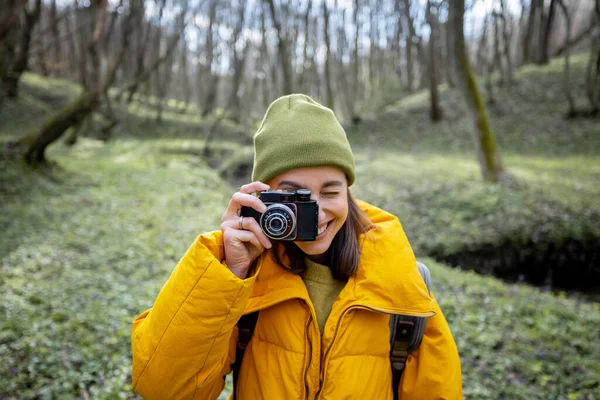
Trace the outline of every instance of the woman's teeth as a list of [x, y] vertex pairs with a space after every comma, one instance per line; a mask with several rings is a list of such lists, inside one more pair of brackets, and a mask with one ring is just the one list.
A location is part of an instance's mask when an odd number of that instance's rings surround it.
[[327, 228], [328, 227], [328, 223], [324, 224], [320, 226], [319, 225], [318, 231], [318, 235], [322, 234]]

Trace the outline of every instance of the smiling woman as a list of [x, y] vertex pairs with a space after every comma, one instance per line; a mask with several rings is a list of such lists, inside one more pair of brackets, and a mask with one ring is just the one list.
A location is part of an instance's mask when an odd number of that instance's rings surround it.
[[[183, 398], [216, 399], [223, 388], [225, 375], [236, 365], [234, 398], [239, 399], [415, 399], [462, 399], [461, 373], [457, 349], [445, 318], [418, 271], [415, 258], [398, 219], [385, 211], [352, 198], [349, 188], [355, 181], [354, 158], [344, 131], [331, 110], [320, 105], [308, 96], [296, 94], [282, 97], [271, 104], [254, 138], [255, 152], [252, 183], [243, 186], [232, 197], [222, 219], [221, 231], [201, 234], [181, 260], [158, 296], [153, 308], [140, 315], [133, 323], [133, 383], [135, 391], [149, 399]], [[392, 315], [427, 318], [421, 345], [406, 360], [401, 382], [392, 378], [390, 334], [389, 322]], [[275, 240], [263, 230], [260, 214], [271, 215], [263, 201], [269, 193], [255, 194], [274, 189], [278, 197], [310, 202], [319, 206], [306, 215], [293, 205], [286, 208], [295, 215], [274, 220], [274, 230], [285, 222], [303, 224], [306, 218], [314, 233], [308, 238], [294, 235]], [[254, 335], [241, 322], [245, 315], [256, 315]], [[259, 217], [246, 217], [249, 209]], [[236, 347], [243, 347], [245, 352], [236, 351]], [[248, 344], [241, 340], [251, 337]]]

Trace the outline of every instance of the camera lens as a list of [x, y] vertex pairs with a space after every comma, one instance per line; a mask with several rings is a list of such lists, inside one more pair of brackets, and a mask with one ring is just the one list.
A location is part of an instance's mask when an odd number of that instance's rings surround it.
[[287, 206], [283, 204], [275, 204], [267, 207], [267, 210], [262, 215], [260, 221], [260, 225], [265, 235], [274, 240], [281, 240], [287, 238], [291, 233], [295, 231], [296, 222], [295, 213]]

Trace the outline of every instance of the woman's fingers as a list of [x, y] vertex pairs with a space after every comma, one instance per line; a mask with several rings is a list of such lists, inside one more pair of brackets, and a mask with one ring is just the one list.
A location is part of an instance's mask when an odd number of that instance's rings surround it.
[[241, 187], [239, 191], [240, 193], [249, 194], [256, 193], [254, 192], [267, 190], [270, 188], [269, 185], [263, 183], [258, 181], [257, 181], [241, 186]]
[[256, 250], [257, 254], [260, 254], [264, 250], [264, 246], [262, 244], [253, 232], [248, 230], [244, 230], [240, 231], [238, 230], [234, 233], [230, 233], [232, 242], [235, 242], [244, 245], [250, 243]]
[[241, 187], [239, 192], [234, 193], [222, 218], [221, 230], [223, 234], [224, 249], [227, 265], [232, 272], [240, 277], [245, 277], [249, 267], [258, 255], [268, 248], [272, 247], [271, 242], [262, 231], [257, 221], [251, 217], [241, 217], [240, 214], [242, 207], [248, 207], [253, 209], [260, 213], [266, 212], [266, 206], [258, 197], [253, 195], [257, 191], [269, 190], [269, 186], [261, 182], [253, 182]]
[[268, 238], [262, 231], [258, 223], [254, 218], [250, 217], [240, 217], [236, 215], [236, 216], [225, 219], [222, 224], [221, 227], [222, 230], [228, 229], [232, 229], [241, 232], [247, 231], [252, 233], [261, 243], [262, 247], [267, 248], [271, 248], [272, 244]]
[[252, 208], [260, 213], [264, 213], [266, 207], [262, 201], [258, 197], [248, 194], [238, 192], [233, 195], [231, 199], [228, 207], [222, 219], [223, 222], [226, 219], [231, 216], [238, 216], [241, 209], [244, 206]]

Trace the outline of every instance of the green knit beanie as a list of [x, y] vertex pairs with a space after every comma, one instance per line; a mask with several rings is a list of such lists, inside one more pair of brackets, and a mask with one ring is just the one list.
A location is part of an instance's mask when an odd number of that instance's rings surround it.
[[332, 110], [321, 105], [308, 96], [301, 94], [293, 94], [278, 98], [269, 107], [261, 124], [254, 137], [254, 162], [252, 176], [253, 181], [266, 182], [280, 174], [292, 169], [322, 166], [331, 166], [339, 168], [347, 175], [349, 187], [355, 180], [355, 168], [353, 154], [344, 130], [336, 118]]

